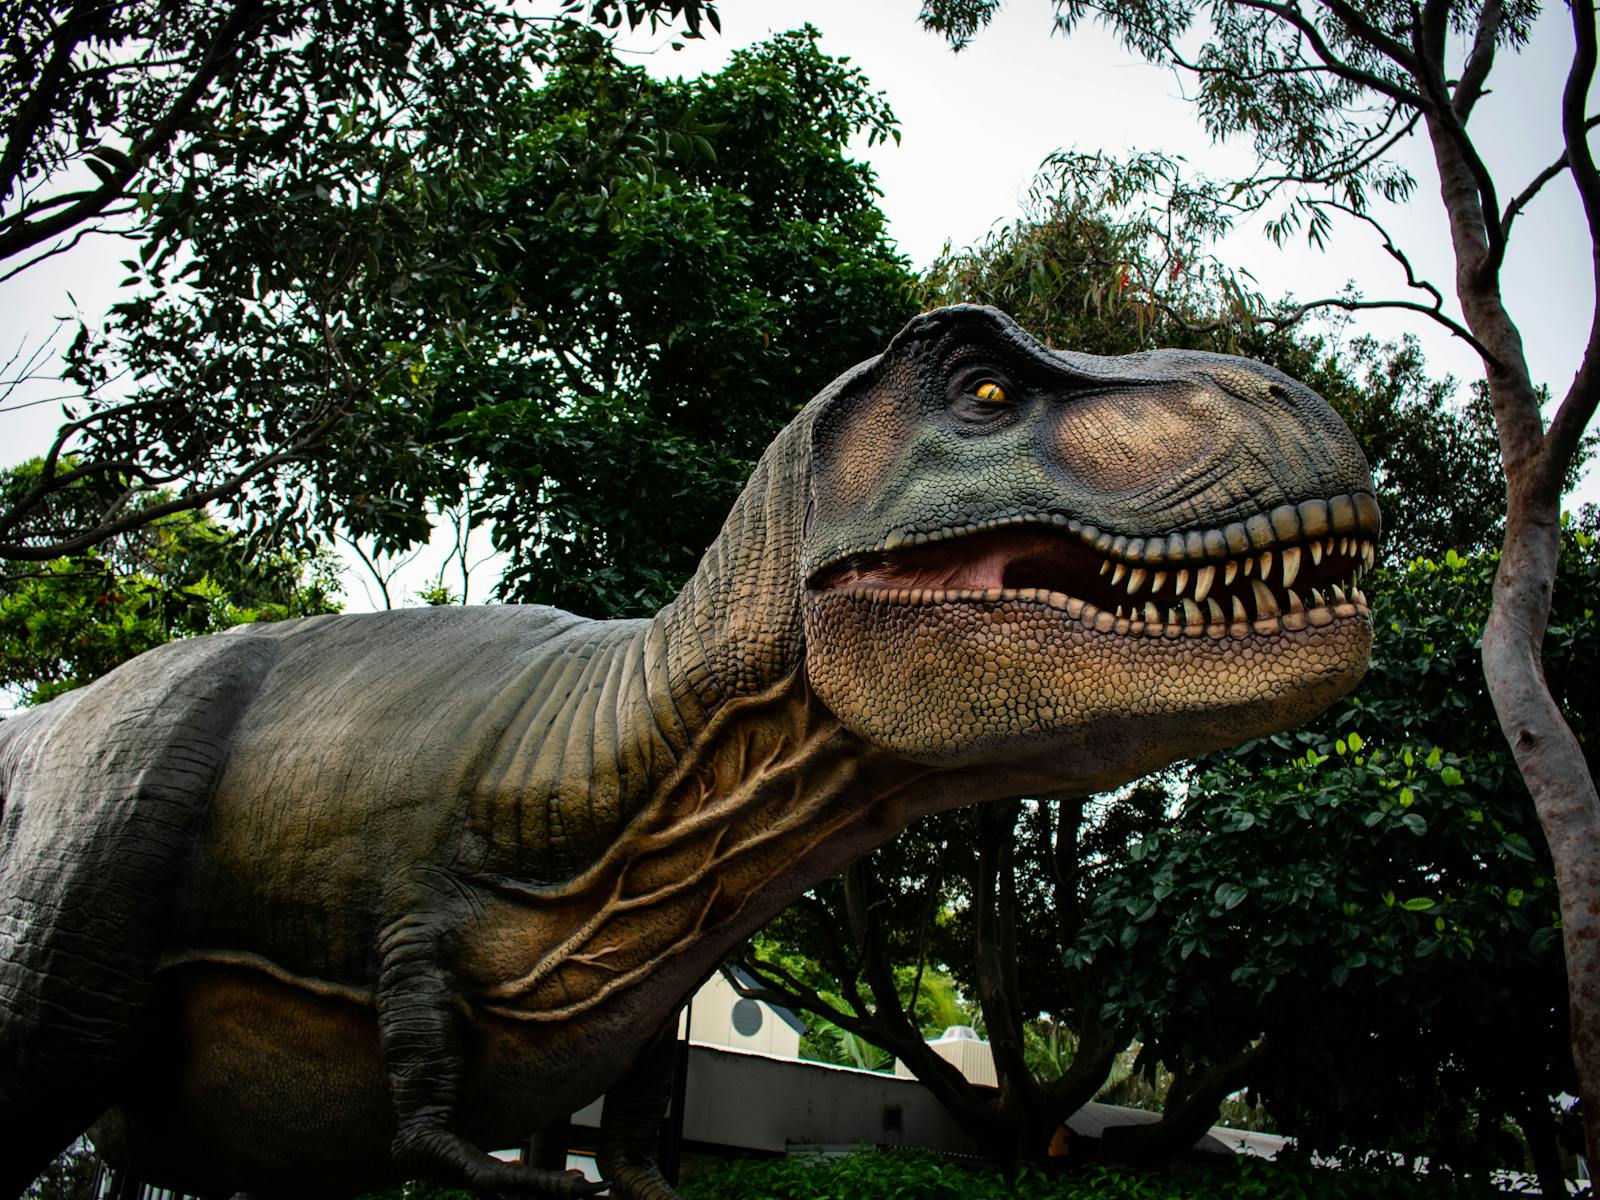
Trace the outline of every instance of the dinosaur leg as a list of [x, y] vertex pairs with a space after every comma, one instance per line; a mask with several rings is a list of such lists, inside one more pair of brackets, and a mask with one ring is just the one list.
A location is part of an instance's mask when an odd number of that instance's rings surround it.
[[452, 919], [413, 915], [394, 922], [384, 931], [378, 997], [380, 1038], [398, 1121], [392, 1152], [396, 1164], [408, 1172], [450, 1186], [464, 1186], [483, 1195], [512, 1195], [537, 1200], [556, 1200], [593, 1195], [604, 1189], [579, 1175], [495, 1159], [451, 1130], [460, 1093], [464, 1066], [458, 1015], [450, 974], [443, 964], [452, 945]]
[[626, 1200], [679, 1200], [679, 1194], [663, 1177], [655, 1162], [662, 1122], [671, 1095], [677, 1022], [669, 1020], [626, 1074], [607, 1090], [603, 1111], [598, 1163], [601, 1176], [609, 1182], [613, 1196]]

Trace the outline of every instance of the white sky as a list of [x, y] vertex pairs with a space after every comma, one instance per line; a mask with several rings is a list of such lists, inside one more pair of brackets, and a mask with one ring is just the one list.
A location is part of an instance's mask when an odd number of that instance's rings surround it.
[[[1051, 36], [1047, 0], [1012, 0], [970, 48], [958, 55], [916, 25], [919, 0], [721, 0], [722, 34], [673, 53], [666, 38], [630, 40], [639, 60], [658, 76], [716, 70], [733, 50], [808, 20], [822, 30], [824, 50], [849, 57], [889, 99], [901, 120], [903, 143], [857, 149], [876, 169], [891, 233], [918, 268], [928, 263], [947, 241], [963, 246], [1016, 215], [1039, 162], [1056, 148], [1123, 152], [1152, 148], [1185, 156], [1196, 169], [1219, 175], [1247, 166], [1245, 148], [1211, 145], [1172, 74], [1136, 61], [1100, 28], [1085, 28], [1068, 40]], [[1534, 376], [1562, 395], [1576, 368], [1593, 307], [1588, 245], [1574, 189], [1566, 175], [1549, 184], [1518, 221], [1505, 277], [1511, 312], [1522, 330]], [[1557, 106], [1573, 42], [1565, 5], [1552, 4], [1523, 56], [1501, 55], [1490, 94], [1473, 117], [1473, 129], [1502, 190], [1502, 205], [1560, 152]], [[1335, 294], [1352, 278], [1370, 298], [1402, 294], [1403, 278], [1372, 235], [1354, 228], [1340, 231], [1331, 254], [1271, 246], [1257, 228], [1245, 228], [1225, 246], [1224, 258], [1255, 273], [1268, 296], [1289, 290], [1302, 298]], [[53, 315], [102, 313], [114, 295], [125, 249], [101, 239], [0, 286], [0, 357], [24, 337], [38, 341]], [[1409, 205], [1384, 217], [1417, 266], [1454, 304], [1448, 245], [1435, 177], [1424, 144], [1407, 152], [1420, 184]], [[1390, 338], [1410, 329], [1423, 339], [1431, 372], [1475, 379], [1480, 369], [1472, 351], [1420, 316], [1363, 313], [1356, 327]], [[49, 403], [18, 410], [17, 401], [51, 395], [47, 389], [13, 397], [0, 416], [0, 464], [42, 452], [59, 418]], [[401, 576], [400, 595], [422, 586], [438, 570], [437, 557], [426, 554]], [[372, 602], [353, 575], [347, 581], [349, 607], [360, 610]], [[1600, 471], [1592, 471], [1575, 499], [1600, 501]], [[494, 571], [479, 569], [471, 599], [485, 599]]]

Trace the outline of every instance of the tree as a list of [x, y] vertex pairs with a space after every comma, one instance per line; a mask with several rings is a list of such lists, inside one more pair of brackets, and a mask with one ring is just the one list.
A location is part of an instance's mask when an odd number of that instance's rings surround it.
[[427, 539], [430, 509], [472, 499], [471, 523], [489, 522], [495, 545], [510, 556], [503, 597], [552, 602], [598, 617], [659, 607], [692, 569], [759, 451], [788, 416], [844, 364], [873, 354], [914, 310], [905, 269], [886, 241], [870, 173], [844, 156], [850, 136], [893, 137], [893, 114], [857, 71], [820, 53], [812, 30], [741, 52], [714, 78], [663, 83], [618, 62], [599, 35], [571, 29], [550, 39], [547, 79], [498, 97], [491, 152], [463, 155], [441, 144], [437, 172], [410, 158], [329, 175], [319, 160], [233, 159], [166, 230], [133, 298], [117, 306], [105, 342], [81, 342], [75, 362], [85, 380], [126, 368], [149, 382], [134, 398], [166, 413], [208, 414], [171, 444], [214, 455], [213, 435], [262, 450], [332, 405], [345, 414], [320, 451], [228, 500], [229, 515], [258, 537], [321, 528], [392, 551]]
[[[26, 704], [40, 703], [94, 680], [128, 659], [175, 638], [216, 632], [234, 625], [338, 611], [336, 569], [326, 554], [302, 558], [279, 554], [242, 562], [236, 539], [202, 512], [184, 511], [141, 525], [91, 551], [38, 564], [19, 564], [0, 579], [0, 687]], [[42, 464], [37, 459], [0, 473], [0, 496], [33, 487]], [[54, 509], [63, 509], [76, 498], [71, 489], [54, 495]]]
[[[554, 17], [534, 20], [511, 5], [341, 0], [311, 6], [274, 0], [18, 0], [0, 9], [0, 269], [13, 276], [95, 232], [129, 237], [139, 256], [129, 266], [139, 274], [169, 263], [217, 192], [243, 183], [286, 184], [311, 198], [341, 189], [380, 196], [399, 176], [444, 173], [494, 149], [498, 98], [546, 61], [552, 28], [684, 21], [695, 37], [703, 22], [717, 24], [714, 8], [703, 0], [560, 0]], [[147, 521], [240, 495], [245, 488], [288, 487], [296, 467], [329, 452], [369, 399], [331, 382], [315, 404], [278, 403], [264, 378], [226, 386], [217, 373], [207, 402], [236, 398], [239, 390], [254, 391], [241, 413], [238, 405], [199, 402], [175, 391], [143, 389], [133, 399], [118, 394], [122, 366], [107, 369], [84, 359], [80, 328], [69, 381], [82, 388], [33, 488], [0, 513], [0, 559], [35, 562], [78, 552]], [[97, 503], [93, 521], [68, 538], [42, 541], [20, 535], [51, 491], [91, 486]], [[399, 275], [427, 264], [427, 247], [390, 246], [387, 256], [406, 258]], [[320, 368], [334, 381], [338, 347], [326, 339]], [[241, 321], [245, 299], [212, 314], [213, 322]], [[271, 264], [264, 264], [257, 282], [270, 290]]]
[[[1067, 33], [1090, 16], [1107, 22], [1135, 52], [1187, 75], [1202, 119], [1213, 136], [1248, 136], [1259, 167], [1241, 180], [1179, 184], [1171, 161], [1143, 155], [1126, 171], [1094, 156], [1077, 156], [1081, 172], [1106, 179], [1121, 197], [1160, 192], [1155, 206], [1196, 210], [1220, 230], [1244, 212], [1272, 211], [1268, 232], [1281, 239], [1299, 231], [1321, 246], [1345, 220], [1374, 233], [1404, 273], [1413, 296], [1371, 300], [1349, 295], [1303, 302], [1287, 313], [1260, 314], [1277, 323], [1292, 321], [1313, 307], [1410, 309], [1470, 344], [1482, 359], [1506, 487], [1506, 521], [1492, 610], [1483, 630], [1482, 667], [1501, 727], [1539, 814], [1560, 888], [1572, 1029], [1590, 1161], [1600, 1160], [1600, 801], [1580, 744], [1545, 683], [1541, 659], [1557, 566], [1561, 490], [1600, 397], [1600, 307], [1593, 307], [1579, 368], [1547, 423], [1504, 286], [1505, 259], [1520, 215], [1539, 192], [1559, 177], [1575, 186], [1584, 213], [1584, 252], [1600, 295], [1600, 182], [1588, 136], [1600, 118], [1585, 112], [1598, 58], [1593, 0], [1568, 0], [1574, 47], [1559, 105], [1547, 127], [1560, 148], [1549, 165], [1514, 194], [1495, 174], [1474, 138], [1470, 120], [1489, 86], [1497, 56], [1527, 43], [1539, 7], [1496, 0], [1353, 3], [1348, 0], [1053, 0], [1056, 28]], [[1441, 289], [1418, 277], [1409, 258], [1376, 217], [1372, 199], [1409, 200], [1417, 182], [1392, 154], [1397, 144], [1417, 130], [1427, 137], [1453, 247], [1459, 320], [1446, 312]], [[980, 30], [1004, 0], [925, 0], [921, 21], [959, 47]]]

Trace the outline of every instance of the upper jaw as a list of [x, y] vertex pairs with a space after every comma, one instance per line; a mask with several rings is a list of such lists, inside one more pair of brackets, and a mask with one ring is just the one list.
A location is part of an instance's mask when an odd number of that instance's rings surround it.
[[1284, 504], [1220, 526], [1141, 537], [1106, 530], [1060, 513], [1013, 513], [958, 527], [893, 529], [875, 546], [834, 557], [810, 572], [807, 588], [873, 603], [914, 604], [1021, 602], [1053, 607], [1101, 632], [1150, 636], [1239, 636], [1303, 630], [1366, 614], [1366, 599], [1356, 584], [1373, 567], [1381, 520], [1372, 494], [1359, 492]]

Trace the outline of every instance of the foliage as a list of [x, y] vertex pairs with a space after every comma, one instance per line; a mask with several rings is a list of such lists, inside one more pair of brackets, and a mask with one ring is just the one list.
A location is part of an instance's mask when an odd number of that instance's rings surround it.
[[[237, 624], [338, 611], [335, 566], [324, 554], [303, 559], [281, 554], [242, 561], [235, 538], [202, 512], [183, 511], [133, 529], [93, 551], [36, 564], [18, 564], [0, 580], [0, 686], [29, 704], [39, 703], [89, 682], [136, 655], [175, 638], [215, 632]], [[27, 485], [39, 470], [38, 459], [0, 474], [0, 494]]]
[[[1449, 554], [1372, 579], [1378, 638], [1369, 675], [1359, 692], [1307, 727], [1217, 756], [1194, 778], [1180, 819], [1133, 844], [1124, 867], [1103, 881], [1073, 958], [1104, 963], [1102, 1017], [1142, 1042], [1147, 1063], [1204, 1064], [1250, 1053], [1250, 1081], [1281, 1125], [1312, 1149], [1393, 1150], [1466, 1169], [1519, 1163], [1522, 1151], [1505, 1122], [1519, 1124], [1529, 1142], [1552, 1143], [1556, 1133], [1548, 1097], [1571, 1087], [1558, 901], [1548, 851], [1514, 763], [1495, 735], [1494, 715], [1475, 663], [1498, 557]], [[1600, 742], [1600, 718], [1588, 686], [1600, 662], [1594, 606], [1600, 591], [1600, 555], [1590, 529], [1568, 528], [1545, 659], [1546, 676], [1590, 754]]]
[[548, 40], [543, 86], [509, 83], [493, 104], [494, 124], [455, 130], [449, 105], [417, 113], [421, 125], [381, 137], [354, 134], [336, 156], [277, 156], [241, 132], [202, 189], [154, 212], [136, 297], [116, 307], [107, 342], [79, 344], [79, 373], [91, 382], [118, 365], [151, 382], [137, 394], [157, 422], [184, 421], [173, 446], [237, 462], [316, 426], [320, 449], [263, 476], [232, 502], [253, 533], [333, 528], [387, 553], [427, 539], [430, 510], [473, 496], [472, 523], [490, 522], [493, 544], [510, 556], [502, 598], [553, 602], [596, 617], [653, 610], [675, 591], [719, 526], [755, 455], [796, 408], [840, 367], [873, 353], [913, 310], [903, 266], [887, 244], [869, 170], [844, 157], [850, 137], [894, 137], [893, 114], [857, 71], [820, 53], [811, 29], [740, 52], [716, 77], [663, 83], [618, 62], [598, 34], [572, 30]]
[[[33, 562], [78, 552], [136, 524], [252, 489], [287, 501], [295, 467], [339, 447], [353, 454], [362, 438], [348, 436], [373, 398], [341, 378], [338, 321], [350, 315], [328, 301], [361, 277], [371, 299], [418, 276], [459, 274], [458, 265], [438, 263], [432, 242], [355, 238], [290, 314], [281, 287], [292, 265], [263, 254], [238, 276], [236, 291], [208, 295], [200, 246], [217, 205], [231, 201], [300, 213], [347, 206], [368, 215], [407, 206], [397, 193], [438, 187], [494, 157], [504, 139], [499, 98], [516, 91], [548, 56], [555, 29], [684, 20], [693, 36], [716, 13], [701, 0], [560, 0], [554, 17], [534, 18], [508, 4], [355, 0], [321, 3], [130, 0], [93, 4], [19, 0], [0, 9], [0, 129], [0, 260], [13, 274], [95, 232], [121, 234], [138, 250], [128, 269], [158, 286], [192, 288], [205, 300], [194, 322], [205, 332], [259, 333], [287, 317], [300, 319], [299, 354], [221, 357], [191, 364], [189, 381], [124, 391], [130, 363], [94, 355], [84, 327], [71, 347], [68, 380], [83, 391], [47, 460], [39, 491], [0, 514], [0, 557]], [[112, 488], [91, 522], [54, 542], [21, 536], [15, 524], [51, 491], [109, 474], [123, 476], [138, 496], [167, 492], [161, 503], [121, 504]], [[180, 338], [186, 329], [168, 313], [163, 333]], [[77, 457], [72, 471], [55, 471], [60, 451]], [[460, 315], [446, 310], [435, 328]]]
[[55, 1158], [47, 1169], [24, 1190], [21, 1200], [98, 1200], [95, 1189], [99, 1179], [99, 1158], [87, 1141], [80, 1138]]
[[922, 1152], [862, 1152], [840, 1157], [725, 1160], [685, 1175], [680, 1188], [686, 1200], [725, 1200], [732, 1197], [761, 1197], [767, 1200], [889, 1200], [894, 1197], [916, 1197], [920, 1200], [1235, 1200], [1427, 1200], [1493, 1196], [1499, 1193], [1446, 1178], [1417, 1177], [1401, 1172], [1356, 1169], [1322, 1170], [1284, 1166], [1246, 1157], [1193, 1166], [1176, 1165], [1153, 1171], [1080, 1163], [1052, 1177], [1035, 1168], [1021, 1167], [1013, 1173], [971, 1169]]

